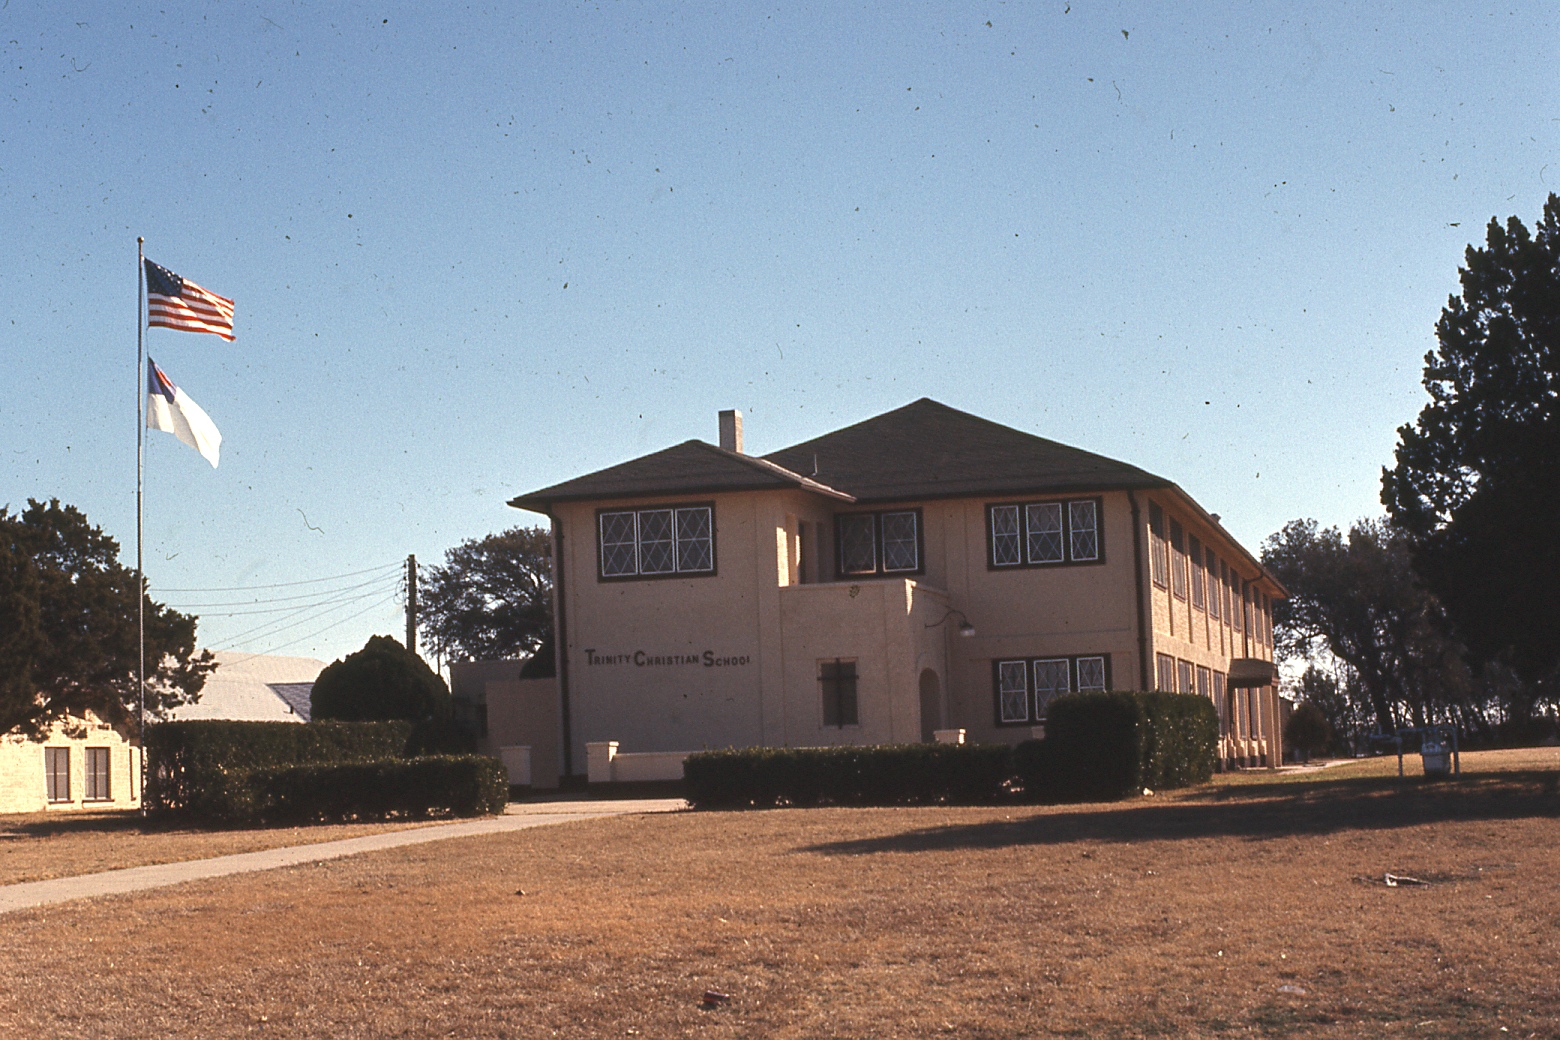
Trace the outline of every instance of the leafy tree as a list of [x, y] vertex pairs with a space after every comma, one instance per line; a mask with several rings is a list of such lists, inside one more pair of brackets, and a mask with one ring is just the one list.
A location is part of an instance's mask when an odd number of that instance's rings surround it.
[[1322, 650], [1346, 664], [1356, 677], [1379, 730], [1394, 731], [1402, 714], [1419, 724], [1446, 714], [1449, 706], [1467, 703], [1468, 681], [1457, 647], [1447, 634], [1436, 603], [1415, 578], [1405, 537], [1384, 521], [1362, 521], [1352, 528], [1346, 540], [1337, 528], [1320, 529], [1315, 520], [1293, 520], [1264, 544], [1262, 560], [1290, 592], [1290, 597], [1275, 604], [1275, 643], [1281, 657], [1309, 659]]
[[[1483, 249], [1469, 246], [1460, 276], [1462, 295], [1451, 297], [1436, 326], [1438, 348], [1425, 357], [1424, 384], [1431, 398], [1414, 425], [1400, 427], [1394, 467], [1384, 470], [1382, 501], [1393, 520], [1410, 535], [1415, 568], [1445, 607], [1476, 664], [1505, 658], [1529, 684], [1554, 678], [1560, 656], [1560, 486], [1560, 199], [1551, 193], [1532, 235], [1515, 216], [1503, 227], [1492, 218]], [[1533, 710], [1530, 698], [1510, 706], [1518, 716]]]
[[1373, 711], [1347, 666], [1335, 660], [1328, 660], [1321, 663], [1313, 662], [1308, 665], [1298, 684], [1301, 699], [1320, 711], [1333, 737], [1325, 750], [1339, 754], [1352, 754], [1372, 727]]
[[[43, 733], [54, 720], [91, 711], [112, 725], [125, 726], [137, 717], [139, 652], [136, 602], [139, 593], [134, 572], [120, 565], [118, 543], [88, 521], [80, 511], [55, 500], [45, 504], [34, 500], [18, 515], [0, 507], [0, 732]], [[208, 650], [195, 654], [196, 619], [146, 599], [147, 710], [158, 719], [173, 708], [196, 700], [207, 676], [216, 666]]]
[[551, 634], [551, 539], [546, 529], [518, 527], [500, 533], [466, 541], [447, 552], [444, 566], [430, 567], [420, 596], [423, 630], [430, 646], [449, 659], [516, 659], [534, 656]]
[[311, 692], [311, 718], [315, 720], [368, 721], [380, 720], [441, 721], [449, 718], [451, 710], [449, 691], [444, 681], [417, 655], [389, 636], [372, 636], [362, 649], [327, 666], [316, 679]]
[[1302, 701], [1294, 710], [1285, 727], [1284, 738], [1287, 745], [1301, 752], [1306, 759], [1327, 749], [1333, 738], [1332, 729], [1321, 709], [1310, 701]]

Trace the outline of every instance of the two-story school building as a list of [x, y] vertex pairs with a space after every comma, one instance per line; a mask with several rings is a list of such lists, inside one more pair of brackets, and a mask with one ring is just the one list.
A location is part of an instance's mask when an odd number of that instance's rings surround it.
[[585, 772], [586, 743], [617, 740], [623, 752], [926, 741], [937, 731], [962, 729], [971, 742], [1015, 742], [1037, 733], [1052, 697], [1073, 690], [1176, 690], [1211, 697], [1220, 712], [1225, 764], [1254, 765], [1281, 761], [1270, 604], [1285, 591], [1254, 557], [1180, 487], [1134, 466], [1009, 428], [924, 398], [877, 417], [761, 457], [745, 454], [739, 412], [720, 413], [720, 446], [693, 440], [519, 497], [510, 504], [550, 516], [553, 533], [561, 767], [566, 776]]

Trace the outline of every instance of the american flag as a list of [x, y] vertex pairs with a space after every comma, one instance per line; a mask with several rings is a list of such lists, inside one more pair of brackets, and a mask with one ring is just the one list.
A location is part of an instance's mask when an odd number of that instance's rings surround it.
[[217, 295], [149, 260], [144, 260], [149, 316], [147, 325], [196, 332], [213, 333], [229, 341], [234, 340], [233, 325], [234, 301]]

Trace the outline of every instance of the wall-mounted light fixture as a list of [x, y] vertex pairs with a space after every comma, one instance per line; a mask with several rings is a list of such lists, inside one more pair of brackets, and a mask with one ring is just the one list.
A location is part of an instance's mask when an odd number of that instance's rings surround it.
[[957, 616], [959, 620], [958, 633], [961, 637], [972, 637], [976, 635], [976, 629], [963, 612], [954, 608], [948, 608], [944, 615], [936, 622], [925, 625], [927, 629], [943, 625], [951, 618]]

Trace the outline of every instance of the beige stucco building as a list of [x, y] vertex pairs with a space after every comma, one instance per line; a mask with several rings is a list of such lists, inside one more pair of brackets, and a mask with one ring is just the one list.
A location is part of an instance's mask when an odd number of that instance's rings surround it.
[[967, 740], [1016, 742], [1038, 732], [1050, 698], [1068, 690], [1162, 688], [1208, 695], [1220, 710], [1226, 764], [1278, 763], [1270, 603], [1285, 592], [1255, 558], [1177, 485], [1136, 467], [1012, 429], [926, 399], [762, 458], [744, 453], [740, 413], [721, 413], [721, 446], [691, 441], [520, 497], [510, 504], [548, 515], [553, 527], [561, 771], [584, 774], [587, 743], [616, 740], [625, 753], [728, 747], [889, 743], [931, 740], [935, 731], [963, 730]]
[[122, 733], [90, 713], [85, 718], [71, 717], [54, 722], [42, 738], [30, 738], [17, 733], [0, 736], [0, 814], [63, 810], [127, 809], [140, 807], [140, 748]]

